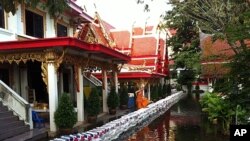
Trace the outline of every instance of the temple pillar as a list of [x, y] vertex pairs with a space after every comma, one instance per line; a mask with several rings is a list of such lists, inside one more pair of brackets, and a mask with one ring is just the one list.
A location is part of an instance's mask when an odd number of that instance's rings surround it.
[[103, 112], [108, 112], [107, 98], [108, 94], [107, 87], [108, 89], [107, 80], [107, 70], [103, 69], [102, 72], [102, 81], [103, 79], [102, 83], [103, 83], [102, 89], [103, 103]]
[[80, 67], [76, 69], [78, 69], [78, 74], [77, 74], [79, 78], [78, 81], [79, 87], [79, 91], [77, 91], [77, 117], [78, 121], [82, 122], [83, 120], [84, 122], [84, 99], [83, 84], [83, 77], [82, 70]]
[[50, 120], [50, 131], [52, 132], [56, 132], [57, 130], [56, 125], [54, 121], [54, 114], [58, 106], [58, 92], [57, 79], [57, 75], [55, 63], [51, 61], [52, 62], [48, 62], [47, 68], [48, 76], [48, 86], [47, 84], [49, 99], [49, 104]]
[[151, 87], [149, 82], [148, 84], [148, 99], [150, 102], [151, 98], [151, 91], [150, 93], [151, 90], [150, 89]]
[[112, 72], [114, 73], [114, 85], [116, 93], [118, 94], [118, 72], [116, 71]]

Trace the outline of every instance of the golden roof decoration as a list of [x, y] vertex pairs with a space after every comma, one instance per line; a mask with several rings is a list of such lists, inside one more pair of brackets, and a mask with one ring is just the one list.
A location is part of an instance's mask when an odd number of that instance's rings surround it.
[[107, 30], [106, 27], [105, 27], [103, 22], [99, 14], [97, 13], [99, 12], [95, 12], [95, 20], [94, 18], [95, 23], [99, 25], [104, 36], [106, 40], [107, 40], [110, 47], [114, 48], [116, 45], [110, 34]]

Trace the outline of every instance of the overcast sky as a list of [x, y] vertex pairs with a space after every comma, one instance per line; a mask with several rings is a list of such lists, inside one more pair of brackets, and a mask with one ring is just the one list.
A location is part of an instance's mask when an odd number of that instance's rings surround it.
[[170, 9], [170, 8], [169, 4], [168, 6], [166, 0], [145, 0], [145, 3], [148, 3], [150, 6], [150, 11], [148, 12], [144, 12], [144, 4], [137, 4], [136, 0], [78, 0], [77, 3], [81, 6], [86, 9], [88, 14], [93, 17], [94, 16], [94, 12], [97, 11], [103, 20], [104, 20], [112, 25], [117, 28], [131, 28], [134, 22], [136, 26], [137, 25], [145, 25], [146, 20], [147, 21], [148, 25], [157, 24], [160, 20], [160, 15], [165, 13], [165, 11]]

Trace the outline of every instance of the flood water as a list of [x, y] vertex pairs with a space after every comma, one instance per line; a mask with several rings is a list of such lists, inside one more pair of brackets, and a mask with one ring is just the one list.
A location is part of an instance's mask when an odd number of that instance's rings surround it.
[[127, 141], [227, 141], [229, 140], [228, 136], [221, 135], [221, 131], [218, 125], [214, 125], [209, 123], [205, 115], [201, 113], [201, 109], [198, 100], [199, 99], [192, 96], [188, 96], [183, 99], [176, 104], [169, 110], [161, 116], [156, 119], [150, 123], [144, 125], [146, 126], [139, 127], [120, 137], [118, 140]]

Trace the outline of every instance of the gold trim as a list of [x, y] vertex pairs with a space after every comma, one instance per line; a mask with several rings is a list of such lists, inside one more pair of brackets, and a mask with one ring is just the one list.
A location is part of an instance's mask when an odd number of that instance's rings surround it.
[[[86, 67], [99, 67], [103, 69], [109, 70], [113, 69], [114, 70], [119, 70], [117, 64], [111, 64], [106, 62], [98, 61], [94, 60], [89, 57], [85, 57], [67, 54], [67, 50], [65, 49], [60, 55], [60, 52], [56, 50], [52, 49], [48, 49], [48, 50], [37, 52], [14, 53], [4, 54], [0, 54], [0, 63], [2, 63], [6, 62], [10, 64], [14, 63], [19, 64], [22, 62], [25, 64], [28, 61], [36, 61], [41, 62], [41, 67], [42, 73], [41, 71], [42, 78], [47, 87], [48, 83], [48, 73], [47, 71], [48, 63], [54, 63], [56, 72], [58, 72], [59, 66], [63, 63], [67, 64], [71, 64], [77, 67], [77, 68], [81, 67], [83, 71]], [[77, 78], [77, 76], [74, 77]]]
[[74, 78], [77, 92], [80, 92], [80, 88], [79, 79], [79, 68], [78, 70], [79, 66], [78, 65], [74, 65]]
[[25, 63], [29, 60], [34, 61], [36, 61], [34, 60], [42, 62], [44, 59], [44, 55], [42, 53], [36, 52], [33, 52], [29, 53], [19, 53], [5, 54], [1, 54], [0, 57], [0, 61], [1, 63], [5, 62], [9, 62], [7, 63], [12, 64], [14, 62], [18, 64], [21, 62]]
[[84, 41], [91, 44], [96, 43], [98, 43], [98, 38], [95, 37], [95, 33], [92, 32], [94, 31], [91, 27], [90, 25], [89, 27], [86, 32], [87, 32], [85, 36]]
[[47, 87], [48, 85], [48, 73], [47, 68], [48, 70], [48, 64], [50, 63], [54, 63], [55, 67], [55, 70], [57, 73], [60, 66], [63, 61], [64, 56], [66, 51], [64, 49], [61, 56], [59, 56], [56, 52], [55, 54], [55, 50], [46, 50], [45, 53], [44, 59], [45, 58], [42, 62], [42, 63], [41, 67], [42, 71], [41, 73], [42, 77], [43, 80]]
[[43, 82], [44, 82], [47, 87], [48, 85], [48, 63], [46, 62], [42, 62], [41, 67], [42, 72], [41, 73]]
[[101, 28], [101, 30], [103, 34], [105, 39], [107, 40], [110, 47], [113, 48], [117, 45], [116, 44], [113, 40], [109, 32], [108, 33], [106, 28], [107, 27], [105, 27], [103, 22], [99, 14], [98, 13], [97, 11], [95, 14], [95, 20], [96, 20], [100, 21], [98, 23]]
[[82, 68], [83, 69], [89, 67], [95, 67], [106, 68], [106, 69], [110, 68], [110, 65], [108, 63], [99, 61], [93, 60], [92, 59], [88, 57], [88, 58], [76, 56], [69, 55], [65, 55], [63, 61], [63, 63], [70, 64], [78, 66], [81, 66]]

